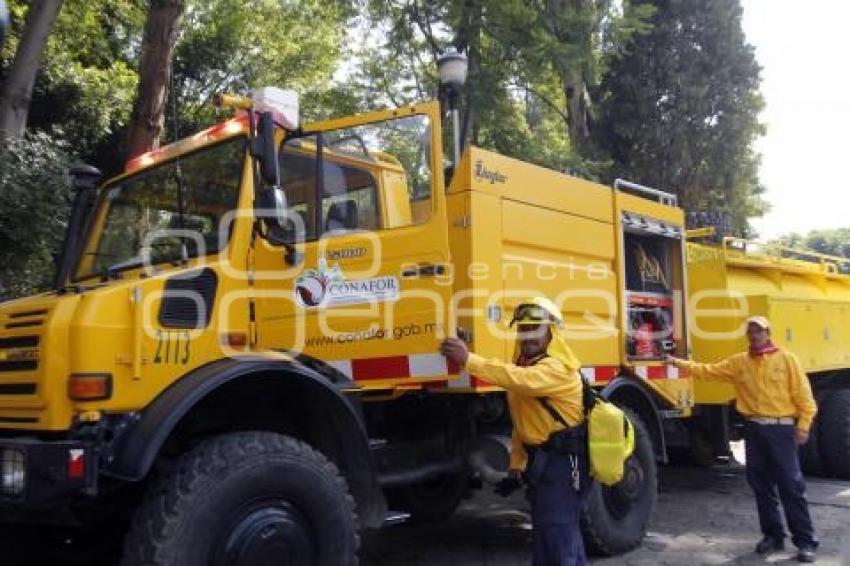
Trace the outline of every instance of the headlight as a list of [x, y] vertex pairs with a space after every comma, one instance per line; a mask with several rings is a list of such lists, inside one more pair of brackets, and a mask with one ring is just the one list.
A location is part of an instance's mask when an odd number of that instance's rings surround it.
[[26, 475], [26, 470], [24, 453], [18, 449], [10, 448], [0, 449], [0, 483], [0, 495], [9, 496], [17, 496], [23, 493], [25, 485]]

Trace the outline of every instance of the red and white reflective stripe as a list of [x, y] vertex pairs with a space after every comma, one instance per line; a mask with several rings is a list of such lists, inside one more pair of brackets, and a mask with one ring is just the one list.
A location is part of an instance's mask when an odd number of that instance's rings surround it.
[[407, 378], [416, 378], [437, 377], [459, 372], [460, 368], [447, 362], [446, 358], [438, 353], [368, 358], [336, 360], [325, 362], [350, 378], [356, 381]]
[[580, 369], [582, 376], [586, 379], [588, 383], [593, 383], [612, 380], [618, 375], [620, 370], [618, 366], [592, 366], [590, 367], [585, 367]]
[[[661, 365], [657, 366], [635, 366], [634, 369], [636, 375], [641, 378], [654, 380], [661, 379], [679, 379], [679, 374], [678, 369], [673, 366], [668, 366]], [[620, 370], [619, 366], [596, 366], [592, 367], [581, 368], [582, 376], [590, 383], [595, 383], [609, 381], [620, 375]]]
[[661, 365], [663, 366], [637, 366], [634, 368], [637, 376], [643, 379], [679, 379], [678, 367], [670, 366]]
[[[439, 377], [449, 375], [459, 376], [448, 381], [448, 388], [469, 388], [489, 385], [455, 365], [447, 362], [446, 358], [437, 353], [368, 358], [334, 360], [325, 362], [354, 381], [387, 380], [406, 378], [418, 378]], [[660, 366], [635, 366], [634, 370], [637, 376], [643, 379], [679, 379], [679, 370], [673, 366], [658, 365]], [[620, 366], [590, 366], [579, 369], [582, 375], [589, 383], [608, 382], [620, 374]]]

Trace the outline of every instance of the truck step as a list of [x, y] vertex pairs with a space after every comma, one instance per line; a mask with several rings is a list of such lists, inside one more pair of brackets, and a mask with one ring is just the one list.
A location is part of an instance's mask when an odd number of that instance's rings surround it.
[[409, 520], [410, 516], [410, 513], [395, 511], [387, 511], [384, 517], [382, 525], [383, 527], [387, 527], [402, 524]]

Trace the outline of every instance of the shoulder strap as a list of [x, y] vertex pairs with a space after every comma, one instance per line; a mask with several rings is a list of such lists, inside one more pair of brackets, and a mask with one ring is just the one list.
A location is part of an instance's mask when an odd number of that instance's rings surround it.
[[[590, 411], [597, 401], [605, 401], [588, 383], [579, 371], [579, 378], [582, 384], [582, 389], [583, 411], [586, 417]], [[548, 398], [544, 397], [537, 397], [537, 399], [554, 420], [565, 427], [569, 428], [569, 426], [560, 414], [549, 402]], [[545, 354], [533, 361], [535, 363], [548, 356]]]
[[591, 387], [588, 383], [581, 375], [582, 386], [583, 404], [584, 414], [588, 415], [595, 404], [599, 401], [606, 401], [593, 387]]
[[[599, 401], [606, 401], [588, 383], [580, 373], [579, 377], [582, 383], [582, 391], [583, 411], [586, 417], [595, 404]], [[537, 397], [538, 400], [555, 421], [566, 427], [569, 427], [561, 415], [551, 405], [546, 397]]]
[[556, 411], [549, 402], [548, 398], [544, 397], [537, 397], [537, 399], [542, 405], [545, 409], [552, 417], [555, 421], [563, 425], [564, 427], [569, 428], [569, 426], [557, 410]]

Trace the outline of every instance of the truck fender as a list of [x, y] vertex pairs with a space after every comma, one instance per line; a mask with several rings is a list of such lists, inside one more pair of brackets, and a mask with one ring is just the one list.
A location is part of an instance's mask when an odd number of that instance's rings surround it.
[[659, 409], [653, 393], [640, 381], [634, 378], [619, 376], [610, 382], [601, 390], [600, 395], [621, 407], [629, 408], [637, 412], [642, 418], [648, 428], [653, 441], [653, 445], [657, 459], [663, 463], [667, 462], [666, 444]]
[[327, 372], [321, 373], [298, 362], [255, 358], [243, 359], [221, 360], [199, 367], [178, 380], [163, 392], [143, 411], [123, 420], [122, 431], [117, 431], [114, 441], [104, 450], [100, 471], [105, 475], [124, 481], [140, 481], [148, 475], [162, 448], [190, 411], [216, 390], [239, 380], [282, 379], [290, 386], [294, 383], [310, 391], [313, 398], [321, 399], [330, 428], [341, 439], [338, 465], [347, 479], [360, 511], [361, 520], [369, 521], [366, 511], [377, 500], [383, 502], [377, 479], [375, 464], [371, 456], [366, 428], [359, 411], [352, 401], [341, 392], [342, 388], [354, 385], [344, 375]]

